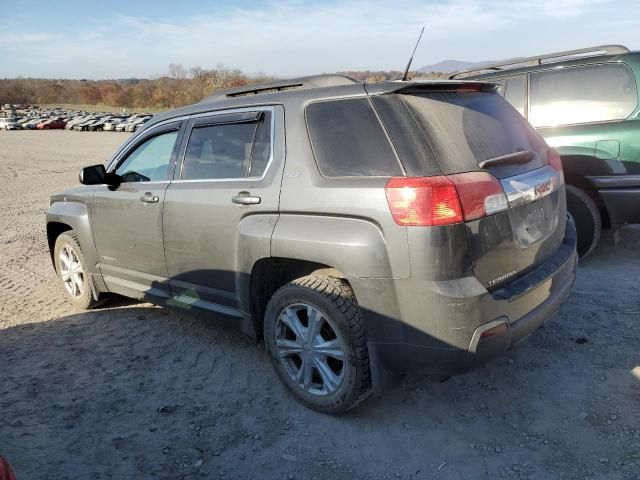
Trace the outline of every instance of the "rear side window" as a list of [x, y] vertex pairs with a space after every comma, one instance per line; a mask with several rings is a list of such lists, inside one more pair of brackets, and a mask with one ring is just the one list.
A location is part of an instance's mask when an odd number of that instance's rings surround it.
[[229, 179], [259, 177], [264, 173], [270, 157], [271, 145], [270, 112], [264, 112], [260, 122], [235, 123], [195, 126], [191, 133], [185, 154], [182, 170], [182, 179]]
[[637, 88], [633, 74], [626, 65], [610, 64], [580, 67], [531, 73], [531, 81], [529, 121], [536, 127], [618, 120], [627, 118], [637, 107]]
[[521, 115], [525, 116], [525, 88], [526, 80], [524, 76], [515, 77], [506, 79], [503, 89], [504, 91], [504, 97]]
[[403, 175], [403, 172], [392, 148], [368, 100], [363, 98], [312, 103], [305, 109], [309, 133], [314, 153], [321, 173], [328, 177], [391, 176]]
[[546, 151], [546, 144], [521, 115], [498, 94], [485, 92], [434, 92], [430, 93], [401, 96], [410, 111], [423, 129], [429, 142], [435, 153], [445, 174], [458, 173], [477, 170], [480, 162], [520, 151], [533, 151], [537, 156], [525, 165], [508, 164], [492, 166], [490, 171], [499, 178], [506, 178], [547, 164]]

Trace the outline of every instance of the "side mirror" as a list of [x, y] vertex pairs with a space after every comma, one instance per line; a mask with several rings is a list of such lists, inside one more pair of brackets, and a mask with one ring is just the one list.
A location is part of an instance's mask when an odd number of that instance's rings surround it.
[[121, 178], [117, 175], [113, 173], [107, 173], [103, 164], [100, 164], [82, 168], [79, 173], [79, 180], [82, 185], [96, 185], [105, 184], [111, 186], [118, 186], [121, 182]]

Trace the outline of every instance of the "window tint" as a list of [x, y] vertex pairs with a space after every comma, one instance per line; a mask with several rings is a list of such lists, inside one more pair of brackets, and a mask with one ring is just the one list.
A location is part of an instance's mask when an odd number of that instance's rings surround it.
[[367, 99], [352, 99], [348, 100], [329, 101], [310, 104], [306, 110], [309, 133], [319, 169], [323, 175], [330, 177], [379, 176], [394, 176], [404, 174], [380, 124]]
[[145, 141], [134, 149], [116, 169], [115, 173], [121, 176], [123, 182], [161, 181], [167, 179], [167, 172], [178, 135], [178, 131], [171, 131], [153, 137]]
[[259, 122], [222, 124], [197, 126], [193, 128], [188, 143], [182, 170], [182, 179], [214, 179], [260, 177], [264, 172], [271, 155], [271, 112], [265, 112]]
[[506, 178], [544, 165], [547, 160], [545, 143], [524, 118], [520, 115], [498, 94], [481, 92], [473, 93], [433, 93], [401, 96], [411, 112], [422, 127], [441, 165], [444, 174], [449, 174], [477, 170], [479, 162], [517, 152], [529, 150], [537, 154], [536, 158], [527, 164], [519, 165], [510, 164], [491, 167], [491, 172], [500, 178]]
[[504, 94], [505, 99], [519, 111], [521, 115], [525, 116], [525, 77], [522, 76], [505, 79]]
[[540, 72], [531, 74], [530, 110], [529, 121], [535, 126], [545, 126], [615, 120], [627, 118], [637, 106], [637, 93], [635, 80], [631, 71], [625, 65], [598, 65]]

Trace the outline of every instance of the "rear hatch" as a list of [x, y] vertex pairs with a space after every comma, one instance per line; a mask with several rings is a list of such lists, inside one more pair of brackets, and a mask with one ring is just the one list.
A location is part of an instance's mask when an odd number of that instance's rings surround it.
[[492, 290], [534, 268], [550, 256], [561, 244], [564, 236], [566, 209], [562, 172], [558, 162], [549, 163], [549, 150], [545, 142], [516, 110], [497, 94], [472, 88], [466, 89], [458, 85], [454, 91], [428, 91], [417, 89], [399, 94], [374, 97], [374, 101], [396, 145], [398, 133], [393, 131], [402, 110], [408, 111], [418, 125], [418, 130], [406, 123], [403, 127], [406, 142], [413, 142], [413, 149], [421, 150], [418, 155], [398, 150], [399, 156], [414, 159], [404, 162], [408, 176], [434, 176], [433, 164], [438, 164], [442, 174], [454, 179], [458, 173], [485, 171], [494, 177], [492, 181], [501, 185], [507, 200], [497, 212], [466, 222], [466, 227], [474, 274], [485, 287]]

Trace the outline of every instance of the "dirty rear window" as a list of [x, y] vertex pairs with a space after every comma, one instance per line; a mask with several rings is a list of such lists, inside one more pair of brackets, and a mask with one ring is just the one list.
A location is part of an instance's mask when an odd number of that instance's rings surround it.
[[400, 95], [405, 105], [424, 131], [426, 139], [442, 167], [443, 173], [447, 174], [478, 170], [478, 164], [483, 161], [517, 152], [530, 150], [536, 153], [536, 157], [526, 164], [507, 164], [492, 166], [489, 171], [499, 178], [510, 177], [542, 166], [547, 163], [546, 145], [542, 139], [520, 114], [506, 101], [499, 94], [482, 92], [432, 92], [423, 94]]

